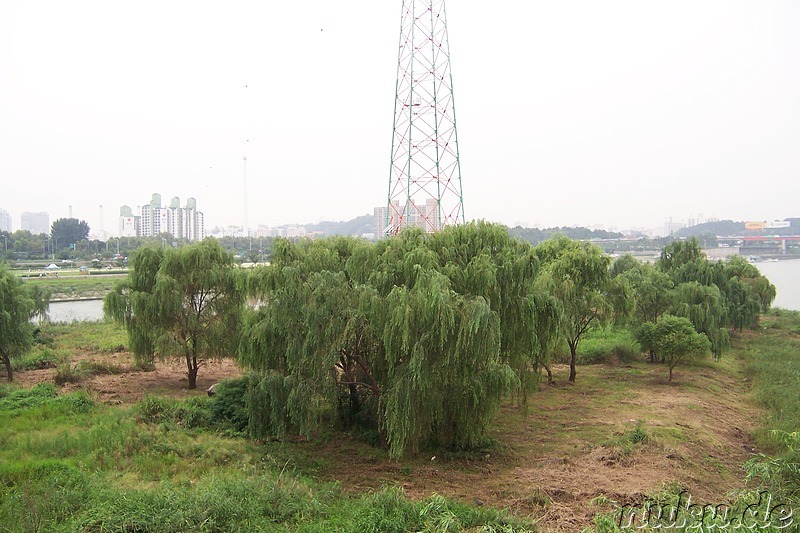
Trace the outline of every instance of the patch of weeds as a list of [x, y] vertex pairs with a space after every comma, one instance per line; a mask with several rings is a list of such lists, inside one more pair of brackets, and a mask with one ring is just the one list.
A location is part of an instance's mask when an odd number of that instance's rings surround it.
[[581, 343], [577, 360], [578, 364], [601, 364], [616, 360], [625, 363], [633, 361], [641, 352], [639, 345], [627, 330], [612, 328], [592, 330]]
[[72, 365], [69, 361], [65, 361], [57, 366], [54, 378], [54, 382], [59, 385], [62, 385], [68, 383], [78, 383], [87, 377], [87, 372], [77, 366]]
[[87, 375], [115, 375], [125, 373], [127, 369], [119, 365], [102, 361], [85, 360], [80, 362], [76, 365], [79, 370]]
[[56, 353], [47, 346], [34, 350], [20, 358], [16, 358], [11, 360], [13, 371], [20, 371], [37, 370], [57, 367], [59, 363], [63, 362], [64, 357]]
[[249, 417], [244, 400], [247, 378], [222, 381], [215, 389], [215, 395], [210, 398], [199, 397], [181, 400], [159, 397], [147, 397], [135, 406], [136, 415], [140, 421], [152, 424], [173, 424], [185, 428], [204, 428], [234, 434], [246, 433]]
[[649, 438], [647, 434], [643, 428], [641, 420], [639, 421], [633, 431], [627, 434], [627, 441], [631, 444], [635, 445], [647, 442]]
[[637, 449], [640, 446], [650, 441], [651, 438], [645, 430], [642, 421], [638, 421], [635, 428], [626, 430], [621, 434], [617, 435], [602, 445], [611, 449], [611, 454], [600, 459], [609, 464], [626, 461]]
[[0, 411], [16, 413], [20, 413], [29, 409], [45, 405], [55, 407], [69, 413], [81, 413], [86, 412], [94, 405], [94, 401], [83, 390], [59, 396], [55, 386], [48, 383], [40, 383], [28, 389], [18, 388], [6, 388], [0, 389]]

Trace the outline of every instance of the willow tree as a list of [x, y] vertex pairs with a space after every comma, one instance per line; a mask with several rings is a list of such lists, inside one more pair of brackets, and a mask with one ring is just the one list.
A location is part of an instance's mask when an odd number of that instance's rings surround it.
[[157, 275], [164, 257], [164, 249], [160, 247], [142, 247], [132, 252], [129, 263], [129, 273], [126, 279], [116, 282], [109, 293], [105, 296], [103, 306], [105, 316], [126, 327], [129, 343], [129, 348], [133, 354], [135, 363], [139, 368], [152, 369], [155, 363], [156, 343], [158, 330], [150, 325], [158, 321], [159, 302], [153, 295]]
[[277, 241], [271, 265], [253, 275], [250, 289], [261, 305], [247, 316], [240, 349], [240, 362], [254, 371], [250, 392], [251, 422], [257, 437], [290, 431], [309, 432], [325, 412], [336, 411], [343, 423], [366, 423], [394, 457], [431, 443], [459, 449], [479, 444], [503, 394], [518, 388], [538, 356], [538, 349], [552, 331], [553, 302], [533, 290], [540, 268], [528, 245], [511, 240], [503, 227], [480, 223], [451, 228], [430, 236], [414, 229], [374, 244], [342, 238], [293, 243]]
[[613, 263], [611, 270], [612, 279], [622, 279], [633, 289], [630, 297], [633, 307], [631, 318], [634, 326], [647, 322], [655, 322], [671, 308], [675, 299], [675, 284], [669, 275], [648, 263], [642, 263], [627, 254]]
[[677, 294], [676, 302], [671, 310], [671, 314], [689, 319], [697, 332], [705, 334], [711, 343], [711, 349], [718, 361], [725, 348], [729, 347], [730, 341], [729, 332], [725, 325], [727, 320], [726, 310], [722, 294], [716, 285], [703, 285], [698, 282], [687, 282], [679, 285], [676, 290]]
[[572, 240], [566, 237], [560, 237], [543, 242], [534, 249], [541, 260], [547, 276], [541, 286], [547, 290], [560, 301], [563, 307], [562, 335], [570, 350], [570, 367], [569, 382], [574, 383], [576, 376], [577, 351], [579, 344], [590, 328], [608, 323], [614, 317], [614, 307], [611, 297], [610, 259], [597, 247], [589, 243]]
[[775, 288], [757, 269], [739, 257], [733, 257], [729, 262], [709, 261], [702, 252], [698, 243], [695, 239], [683, 242], [676, 241], [665, 247], [656, 266], [670, 277], [676, 286], [676, 299], [671, 310], [672, 314], [688, 317], [698, 332], [705, 333], [710, 340], [713, 352], [718, 360], [728, 343], [729, 329], [740, 330], [757, 325], [760, 314], [768, 309], [775, 296]]
[[735, 256], [723, 266], [724, 281], [723, 285], [729, 325], [740, 332], [745, 328], [755, 327], [758, 323], [758, 319], [761, 313], [766, 312], [770, 307], [776, 295], [776, 288], [762, 275], [758, 269], [739, 256]]
[[36, 287], [25, 285], [20, 278], [9, 271], [4, 264], [0, 262], [0, 358], [6, 369], [8, 381], [13, 381], [12, 359], [20, 357], [29, 351], [34, 341], [35, 325], [30, 321], [37, 316], [45, 316], [48, 306], [49, 294]]
[[212, 238], [176, 249], [146, 250], [134, 257], [131, 264], [132, 271], [126, 283], [118, 285], [105, 301], [105, 312], [127, 326], [130, 342], [136, 353], [154, 350], [161, 356], [178, 356], [186, 362], [189, 389], [196, 388], [199, 368], [207, 357], [234, 356], [238, 345], [239, 323], [243, 307], [244, 293], [238, 285], [232, 257]]

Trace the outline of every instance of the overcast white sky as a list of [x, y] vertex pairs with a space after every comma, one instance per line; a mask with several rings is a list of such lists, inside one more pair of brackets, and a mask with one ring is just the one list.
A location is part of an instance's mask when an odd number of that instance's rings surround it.
[[[146, 204], [155, 191], [165, 199], [195, 197], [209, 227], [243, 223], [243, 156], [248, 158], [249, 226], [351, 219], [387, 201], [401, 0], [224, 1], [0, 0], [0, 207], [10, 212], [17, 230], [21, 211], [49, 211], [52, 221], [69, 213], [100, 230], [99, 204], [105, 206], [104, 229], [116, 233], [119, 206]], [[530, 225], [601, 225], [618, 228], [662, 226], [668, 217], [678, 220], [696, 216], [756, 220], [800, 216], [800, 8], [798, 0], [543, 1], [449, 0], [447, 10], [466, 218]]]

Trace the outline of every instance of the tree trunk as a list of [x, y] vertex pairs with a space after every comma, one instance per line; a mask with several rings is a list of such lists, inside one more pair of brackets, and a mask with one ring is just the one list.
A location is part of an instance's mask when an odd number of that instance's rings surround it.
[[351, 424], [355, 419], [355, 417], [359, 412], [361, 408], [360, 401], [357, 388], [353, 382], [348, 385], [349, 389], [350, 412], [350, 416]]
[[673, 377], [673, 371], [674, 365], [669, 365], [669, 373], [668, 382], [671, 382]]
[[6, 368], [8, 381], [11, 382], [13, 381], [13, 370], [11, 364], [10, 357], [4, 354], [0, 354], [0, 358], [1, 358]]
[[553, 384], [554, 382], [552, 372], [549, 365], [545, 364], [543, 365], [546, 371], [548, 379], [548, 384]]
[[380, 400], [379, 394], [375, 402], [377, 403], [376, 418], [378, 426], [378, 436], [379, 446], [382, 448], [386, 448], [388, 443], [388, 437], [385, 424], [386, 424], [385, 407]]
[[576, 376], [576, 364], [577, 352], [576, 354], [577, 345], [569, 342], [571, 355], [570, 362], [570, 369], [569, 382], [574, 384]]
[[197, 381], [198, 367], [196, 355], [190, 354], [187, 351], [186, 357], [187, 367], [188, 371], [189, 389], [192, 390], [197, 388]]

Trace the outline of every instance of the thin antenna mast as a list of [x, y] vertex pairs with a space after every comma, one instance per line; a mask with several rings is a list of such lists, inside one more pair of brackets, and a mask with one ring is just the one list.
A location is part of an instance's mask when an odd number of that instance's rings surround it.
[[247, 186], [247, 160], [246, 155], [243, 159], [243, 192], [244, 214], [244, 236], [247, 237], [249, 236], [248, 218], [248, 209]]

